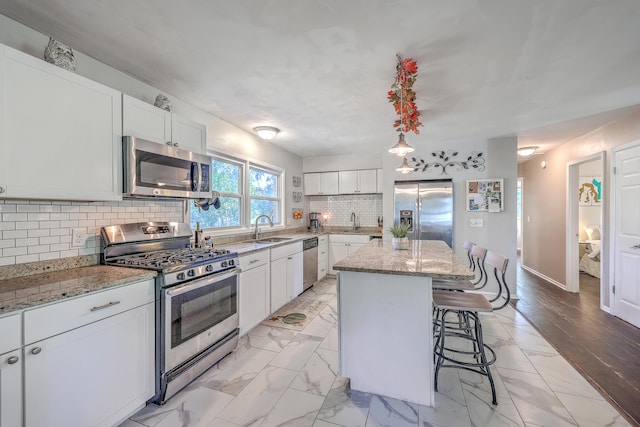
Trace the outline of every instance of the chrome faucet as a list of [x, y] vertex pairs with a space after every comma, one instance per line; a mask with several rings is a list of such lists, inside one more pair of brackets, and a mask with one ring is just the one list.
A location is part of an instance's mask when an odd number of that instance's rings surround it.
[[357, 227], [356, 224], [357, 218], [355, 213], [353, 212], [352, 211], [350, 220], [353, 224], [353, 230], [355, 231]]
[[259, 240], [259, 229], [258, 224], [259, 226], [259, 221], [261, 218], [265, 218], [268, 220], [270, 227], [273, 227], [273, 223], [271, 217], [265, 214], [262, 214], [257, 217], [256, 216], [255, 225], [255, 240]]

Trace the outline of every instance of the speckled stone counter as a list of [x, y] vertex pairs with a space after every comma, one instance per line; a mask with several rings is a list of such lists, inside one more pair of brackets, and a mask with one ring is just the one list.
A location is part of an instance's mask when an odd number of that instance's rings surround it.
[[416, 240], [410, 241], [409, 250], [394, 250], [391, 240], [375, 239], [352, 254], [335, 264], [333, 268], [337, 270], [399, 275], [428, 276], [433, 278], [456, 279], [473, 279], [474, 274], [464, 262], [442, 241]]
[[0, 316], [11, 312], [80, 295], [155, 277], [155, 271], [100, 265], [96, 265], [59, 271], [0, 280]]

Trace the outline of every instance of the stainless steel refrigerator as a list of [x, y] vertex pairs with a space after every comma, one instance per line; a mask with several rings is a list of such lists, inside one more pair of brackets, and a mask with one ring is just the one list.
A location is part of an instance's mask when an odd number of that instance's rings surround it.
[[412, 240], [443, 240], [452, 248], [453, 234], [453, 184], [451, 180], [426, 180], [424, 181], [396, 181], [394, 189], [394, 224], [408, 224], [412, 227], [408, 237]]

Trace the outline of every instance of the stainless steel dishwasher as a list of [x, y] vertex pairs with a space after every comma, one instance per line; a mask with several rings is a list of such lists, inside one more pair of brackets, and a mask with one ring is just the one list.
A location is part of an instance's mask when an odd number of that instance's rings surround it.
[[313, 237], [303, 241], [303, 291], [308, 289], [310, 287], [317, 281], [318, 259], [318, 237]]

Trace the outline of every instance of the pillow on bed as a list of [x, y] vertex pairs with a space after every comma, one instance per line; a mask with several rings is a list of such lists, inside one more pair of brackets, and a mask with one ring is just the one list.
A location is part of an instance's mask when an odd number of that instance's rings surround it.
[[585, 231], [588, 237], [588, 240], [599, 240], [601, 239], [599, 226], [595, 227], [587, 226], [585, 226]]

